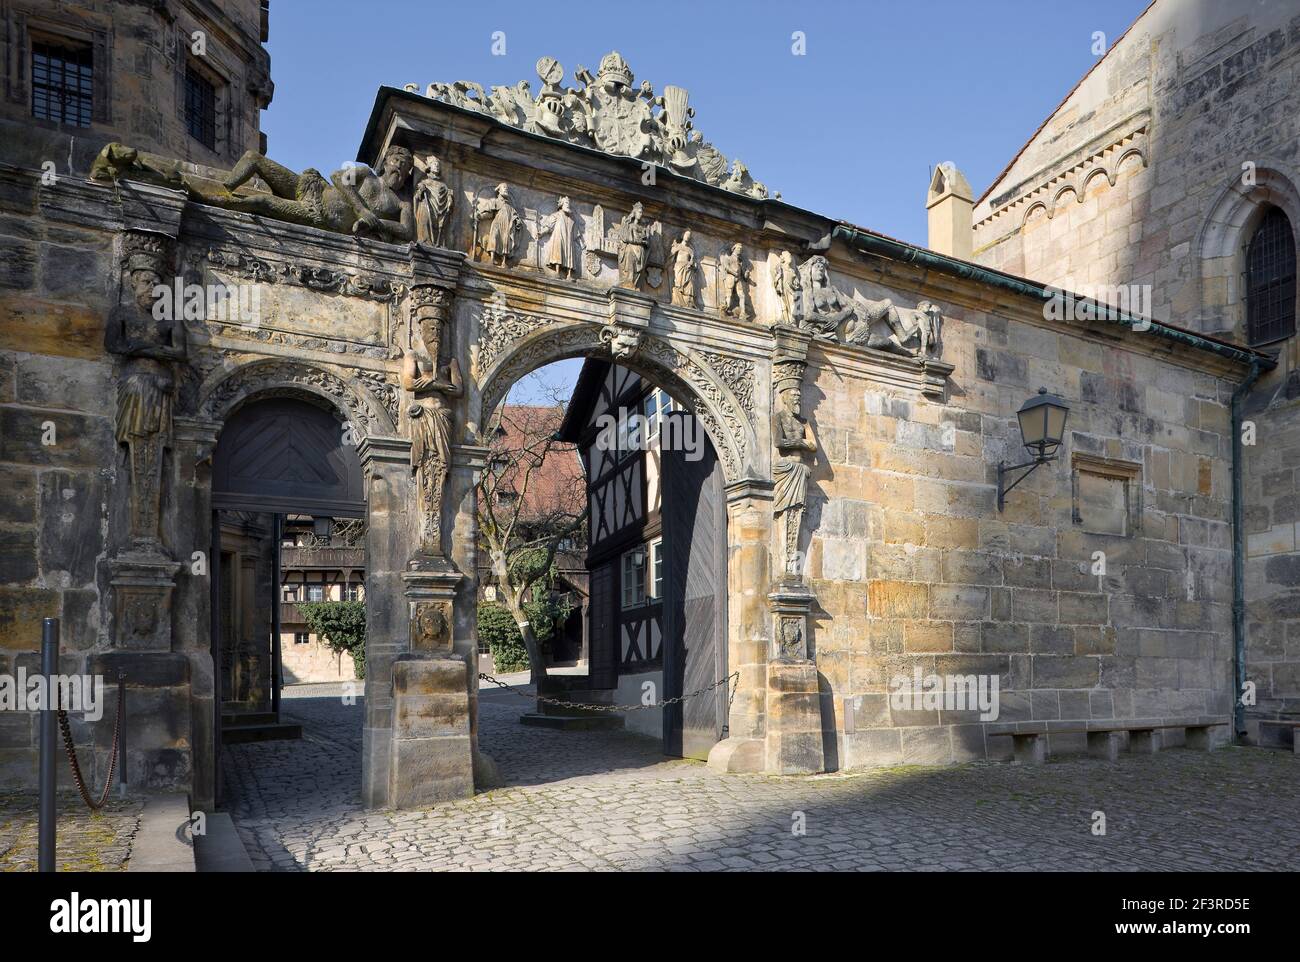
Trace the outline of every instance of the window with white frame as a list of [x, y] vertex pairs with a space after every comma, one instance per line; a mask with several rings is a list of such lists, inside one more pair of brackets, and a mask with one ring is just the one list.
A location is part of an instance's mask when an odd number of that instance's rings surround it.
[[646, 422], [647, 439], [652, 440], [659, 436], [661, 427], [666, 415], [674, 409], [674, 403], [670, 395], [656, 387], [644, 400], [644, 410]]
[[649, 598], [653, 601], [661, 600], [663, 596], [664, 563], [662, 539], [656, 539], [649, 544], [650, 562], [650, 577]]
[[324, 600], [324, 587], [320, 584], [307, 585], [307, 600], [310, 602], [319, 602]]
[[305, 645], [309, 643], [310, 637], [309, 633], [305, 632], [296, 632], [294, 635], [294, 645]]
[[638, 546], [622, 554], [622, 607], [626, 609], [636, 607], [646, 603], [646, 568], [647, 554], [644, 546]]
[[352, 583], [345, 586], [343, 593], [343, 600], [354, 602], [361, 600], [361, 585]]

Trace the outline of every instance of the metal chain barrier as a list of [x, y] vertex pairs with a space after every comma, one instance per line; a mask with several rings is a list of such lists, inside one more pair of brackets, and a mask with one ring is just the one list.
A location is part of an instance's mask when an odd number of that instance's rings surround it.
[[115, 723], [110, 760], [104, 788], [97, 802], [92, 799], [86, 785], [74, 745], [67, 711], [60, 707], [57, 712], [66, 752], [78, 791], [86, 805], [93, 811], [99, 811], [106, 803], [113, 781], [118, 761], [121, 727], [125, 712], [125, 678], [120, 675], [118, 681], [117, 717]]
[[[600, 712], [620, 712], [663, 707], [683, 702], [688, 699], [714, 690], [739, 678], [740, 673], [736, 671], [711, 685], [682, 695], [650, 704], [624, 705], [603, 705], [569, 701], [540, 695], [531, 695], [485, 673], [480, 672], [478, 678], [496, 685], [500, 688], [510, 691], [524, 698], [559, 707], [572, 708]], [[735, 689], [731, 690], [731, 699], [734, 699]]]

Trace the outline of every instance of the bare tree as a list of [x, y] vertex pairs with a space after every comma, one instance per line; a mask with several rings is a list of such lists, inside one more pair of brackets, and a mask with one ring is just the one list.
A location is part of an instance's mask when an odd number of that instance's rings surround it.
[[[501, 405], [488, 426], [489, 461], [478, 482], [478, 527], [502, 603], [517, 624], [527, 653], [533, 682], [546, 675], [545, 657], [525, 607], [537, 590], [550, 589], [550, 576], [562, 546], [583, 532], [588, 513], [585, 480], [575, 447], [554, 437], [563, 419], [565, 405], [554, 390], [546, 405]], [[557, 465], [557, 459], [571, 459], [571, 465]]]

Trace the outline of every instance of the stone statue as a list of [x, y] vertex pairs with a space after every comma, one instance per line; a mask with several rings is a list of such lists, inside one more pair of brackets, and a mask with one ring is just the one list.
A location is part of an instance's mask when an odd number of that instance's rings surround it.
[[[299, 174], [254, 151], [248, 151], [238, 161], [218, 193], [208, 190], [197, 179], [185, 178], [190, 195], [198, 202], [341, 233], [350, 233], [395, 243], [410, 242], [416, 238], [413, 211], [406, 192], [414, 164], [410, 149], [392, 144], [385, 152], [378, 172], [360, 165], [337, 170], [327, 182], [317, 170], [310, 168]], [[271, 193], [233, 193], [257, 175], [269, 186]]]
[[852, 301], [830, 283], [829, 268], [826, 258], [816, 254], [801, 265], [801, 280], [803, 295], [802, 327], [811, 330], [819, 336], [833, 340], [837, 338], [840, 324], [854, 315], [856, 309]]
[[543, 219], [539, 227], [539, 233], [550, 233], [544, 255], [544, 263], [566, 279], [573, 279], [575, 264], [573, 237], [574, 219], [570, 212], [570, 199], [566, 196], [559, 199], [556, 211]]
[[[508, 185], [503, 182], [497, 186], [494, 197], [476, 200], [474, 215], [475, 229], [475, 249], [486, 254], [493, 264], [504, 266], [513, 254], [516, 246], [516, 236], [522, 225], [521, 219], [511, 204]], [[486, 236], [480, 238], [480, 226], [484, 220], [489, 221]]]
[[452, 400], [463, 395], [463, 382], [457, 361], [452, 357], [445, 365], [441, 361], [444, 331], [452, 297], [448, 292], [433, 287], [419, 287], [412, 290], [413, 327], [418, 327], [421, 350], [416, 351], [413, 346], [404, 353], [401, 380], [402, 388], [412, 394], [412, 402], [407, 409], [411, 434], [411, 464], [416, 480], [420, 509], [420, 553], [446, 558], [441, 522], [444, 493], [450, 465], [455, 419]]
[[417, 243], [431, 247], [446, 247], [449, 239], [450, 216], [454, 203], [454, 195], [451, 189], [441, 178], [441, 163], [437, 157], [430, 155], [422, 161], [416, 160], [414, 165], [424, 173], [416, 186], [413, 200]]
[[643, 221], [643, 206], [639, 201], [633, 205], [632, 211], [619, 222], [618, 233], [619, 248], [618, 252], [619, 286], [636, 290], [641, 290], [649, 259], [650, 226]]
[[802, 290], [802, 282], [790, 251], [783, 251], [778, 255], [774, 252], [769, 254], [767, 263], [769, 278], [778, 301], [780, 322], [790, 325], [798, 325], [801, 307], [800, 298]]
[[490, 116], [502, 123], [538, 134], [665, 166], [678, 174], [751, 197], [767, 197], [767, 187], [753, 180], [739, 161], [728, 174], [728, 159], [693, 129], [694, 108], [690, 107], [688, 90], [668, 84], [660, 97], [647, 81], [637, 86], [629, 65], [616, 50], [602, 57], [596, 76], [579, 64], [573, 74], [577, 88], [563, 87], [564, 67], [552, 57], [542, 56], [535, 64], [541, 87], [535, 99], [527, 80], [509, 86], [493, 86], [489, 95], [480, 85], [464, 81], [428, 84], [427, 97]]
[[119, 304], [111, 311], [106, 328], [106, 349], [126, 358], [118, 391], [115, 425], [115, 441], [127, 448], [130, 477], [131, 534], [135, 550], [152, 555], [161, 555], [160, 514], [161, 475], [164, 453], [171, 446], [173, 407], [178, 378], [176, 368], [187, 356], [187, 337], [178, 304], [171, 310], [164, 309], [168, 302], [156, 299], [156, 290], [170, 274], [171, 242], [166, 236], [140, 231], [126, 231], [122, 240], [122, 271]]
[[102, 182], [115, 181], [128, 178], [178, 189], [185, 189], [178, 161], [169, 161], [117, 142], [111, 142], [104, 146], [93, 162], [89, 174], [89, 179]]
[[671, 301], [674, 306], [695, 307], [696, 296], [695, 291], [695, 276], [699, 269], [691, 242], [691, 230], [686, 230], [679, 241], [674, 241], [671, 248], [673, 280]]
[[719, 266], [721, 286], [721, 295], [719, 299], [719, 310], [722, 315], [745, 319], [748, 315], [746, 285], [750, 276], [749, 268], [744, 263], [743, 248], [740, 243], [735, 243], [730, 250], [719, 257]]
[[775, 485], [773, 510], [775, 518], [783, 518], [784, 551], [783, 570], [786, 576], [801, 580], [798, 548], [801, 525], [806, 503], [808, 482], [811, 471], [811, 460], [817, 449], [808, 426], [801, 415], [802, 383], [805, 365], [802, 361], [787, 360], [777, 362], [776, 384], [781, 403], [774, 415], [774, 442], [779, 456], [772, 467]]

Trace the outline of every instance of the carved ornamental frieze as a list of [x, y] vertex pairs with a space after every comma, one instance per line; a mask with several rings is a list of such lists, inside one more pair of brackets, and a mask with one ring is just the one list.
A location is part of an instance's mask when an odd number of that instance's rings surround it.
[[[542, 85], [536, 97], [526, 79], [513, 86], [492, 86], [489, 92], [476, 82], [430, 83], [425, 95], [493, 118], [502, 123], [531, 132], [668, 168], [681, 175], [749, 197], [767, 198], [767, 186], [753, 179], [744, 163], [737, 159], [732, 164], [694, 128], [694, 108], [690, 106], [688, 90], [668, 84], [659, 95], [646, 80], [634, 87], [634, 73], [616, 50], [602, 57], [596, 76], [580, 65], [573, 74], [578, 87], [563, 87], [564, 69], [553, 57], [539, 58], [535, 68]], [[407, 90], [418, 90], [417, 85], [407, 85]]]

